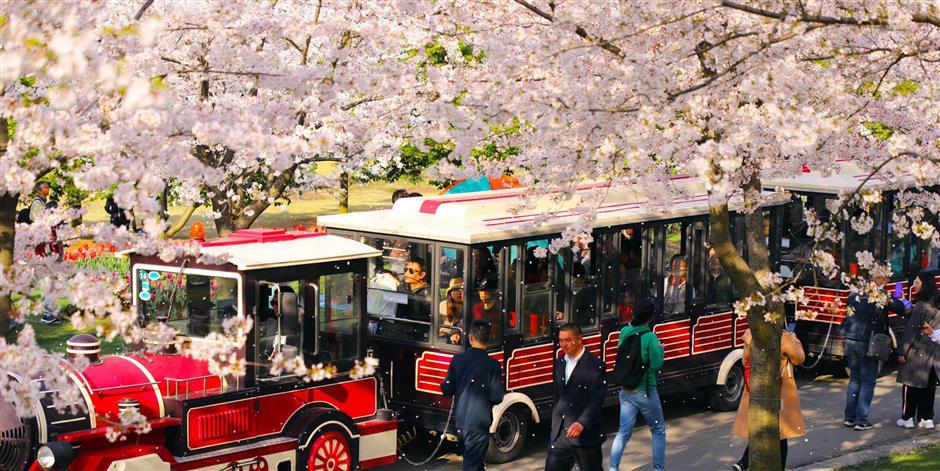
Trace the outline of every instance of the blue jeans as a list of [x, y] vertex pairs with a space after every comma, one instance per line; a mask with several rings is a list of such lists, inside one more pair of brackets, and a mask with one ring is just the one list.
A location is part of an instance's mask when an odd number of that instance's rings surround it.
[[869, 423], [868, 418], [870, 407], [873, 397], [875, 384], [877, 375], [878, 363], [876, 359], [866, 357], [869, 343], [845, 338], [845, 355], [849, 370], [849, 382], [846, 397], [846, 403], [844, 411], [844, 419], [851, 422], [860, 423]]
[[623, 452], [632, 435], [637, 416], [641, 413], [649, 425], [652, 436], [652, 457], [654, 470], [665, 470], [666, 427], [660, 400], [656, 391], [651, 391], [648, 395], [644, 392], [628, 393], [622, 390], [619, 392], [620, 408], [619, 430], [613, 442], [610, 460], [610, 468], [618, 470]]

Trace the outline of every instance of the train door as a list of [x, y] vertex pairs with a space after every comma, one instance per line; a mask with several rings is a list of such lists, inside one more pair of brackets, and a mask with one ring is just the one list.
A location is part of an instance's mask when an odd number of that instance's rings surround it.
[[552, 384], [554, 375], [554, 361], [559, 351], [555, 341], [557, 329], [565, 320], [565, 301], [569, 286], [565, 268], [568, 264], [568, 255], [563, 252], [555, 254], [548, 251], [550, 238], [527, 241], [513, 247], [519, 250], [518, 257], [511, 253], [510, 261], [517, 273], [516, 279], [518, 300], [517, 333], [519, 341], [514, 344], [507, 344], [507, 390], [524, 392], [543, 410], [547, 410], [553, 398]]
[[703, 218], [690, 221], [691, 236], [689, 240], [690, 266], [689, 286], [691, 302], [690, 316], [691, 334], [690, 361], [703, 371], [714, 370], [720, 365], [727, 351], [734, 347], [735, 316], [732, 311], [733, 292], [731, 278], [725, 273], [715, 250], [710, 242], [708, 221]]
[[608, 371], [612, 371], [615, 363], [620, 331], [631, 320], [636, 303], [642, 298], [650, 295], [646, 278], [647, 268], [643, 261], [650, 258], [648, 253], [653, 244], [644, 244], [644, 225], [633, 225], [610, 232], [601, 232], [594, 234], [598, 244], [600, 275], [600, 319], [603, 350], [603, 360]]
[[[689, 313], [690, 308], [689, 303], [690, 299], [689, 282], [691, 254], [689, 248], [690, 228], [688, 223], [680, 221], [673, 222], [651, 224], [647, 227], [645, 243], [652, 247], [648, 252], [649, 281], [656, 284], [651, 293], [658, 298], [661, 314], [653, 329], [664, 348], [665, 368], [660, 376], [661, 380], [667, 380], [672, 377], [684, 377], [691, 364], [676, 361], [689, 357], [691, 350], [691, 325]], [[682, 382], [675, 382], [676, 386]]]
[[568, 300], [566, 310], [566, 322], [572, 322], [581, 328], [583, 336], [584, 347], [599, 359], [604, 360], [603, 341], [599, 318], [601, 313], [600, 292], [600, 269], [598, 265], [600, 251], [596, 240], [586, 244], [580, 244], [565, 250], [566, 254], [570, 259], [568, 265], [571, 269], [567, 270]]

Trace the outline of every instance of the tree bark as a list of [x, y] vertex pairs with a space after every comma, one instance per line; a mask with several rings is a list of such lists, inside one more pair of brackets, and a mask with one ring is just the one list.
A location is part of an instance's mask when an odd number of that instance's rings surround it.
[[340, 191], [338, 213], [343, 214], [348, 213], [349, 209], [349, 175], [347, 172], [343, 172], [340, 177]]
[[[750, 470], [781, 470], [781, 458], [779, 444], [780, 381], [779, 376], [780, 354], [780, 325], [783, 315], [783, 305], [757, 305], [748, 312], [748, 323], [752, 336], [750, 356], [750, 399], [748, 413]], [[765, 239], [762, 211], [758, 208], [746, 216], [747, 262], [737, 251], [732, 240], [728, 200], [726, 196], [710, 194], [709, 204], [710, 216], [710, 238], [723, 267], [742, 298], [764, 294], [764, 288], [760, 283], [758, 275], [771, 272], [769, 252]], [[754, 178], [745, 187], [745, 204], [751, 203], [753, 195], [759, 195], [760, 181]], [[767, 322], [764, 317], [769, 312], [776, 322]]]
[[178, 232], [184, 228], [190, 219], [192, 215], [199, 205], [190, 205], [173, 226], [167, 229], [164, 233], [164, 238], [171, 238], [175, 236]]
[[[15, 236], [15, 226], [16, 208], [19, 194], [5, 194], [0, 197], [0, 280], [8, 278], [12, 270]], [[13, 312], [12, 298], [8, 292], [0, 296], [0, 337], [9, 331]]]
[[[10, 276], [12, 268], [15, 238], [16, 207], [20, 194], [5, 193], [0, 196], [0, 282]], [[9, 331], [12, 313], [12, 299], [10, 293], [0, 295], [0, 335], [4, 335]], [[8, 119], [0, 116], [0, 154], [6, 154], [9, 139]]]

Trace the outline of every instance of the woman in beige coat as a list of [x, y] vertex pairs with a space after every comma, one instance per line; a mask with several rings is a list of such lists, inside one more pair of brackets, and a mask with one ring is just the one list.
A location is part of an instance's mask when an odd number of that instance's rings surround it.
[[[784, 331], [781, 337], [781, 386], [780, 390], [781, 402], [781, 408], [779, 421], [780, 431], [781, 462], [785, 469], [788, 448], [787, 439], [804, 436], [806, 433], [798, 395], [797, 386], [794, 374], [794, 366], [802, 364], [806, 358], [801, 343], [792, 332]], [[732, 430], [733, 435], [748, 439], [748, 420], [749, 392], [747, 389], [743, 394]], [[748, 329], [743, 336], [744, 345], [743, 352], [743, 359], [745, 366], [749, 364], [750, 349], [752, 336]], [[747, 447], [741, 459], [732, 468], [737, 471], [748, 470], [749, 456]]]

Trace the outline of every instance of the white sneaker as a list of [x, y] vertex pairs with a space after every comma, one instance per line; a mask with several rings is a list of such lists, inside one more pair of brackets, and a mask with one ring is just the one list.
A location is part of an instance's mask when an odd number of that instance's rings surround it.
[[936, 427], [935, 426], [934, 422], [930, 419], [921, 419], [918, 425], [921, 428], [929, 429], [933, 429]]
[[906, 419], [901, 418], [896, 421], [897, 426], [905, 428], [910, 429], [914, 428], [915, 426], [913, 418], [905, 420]]

